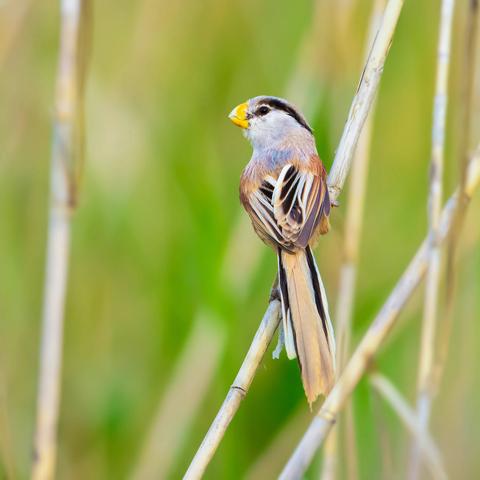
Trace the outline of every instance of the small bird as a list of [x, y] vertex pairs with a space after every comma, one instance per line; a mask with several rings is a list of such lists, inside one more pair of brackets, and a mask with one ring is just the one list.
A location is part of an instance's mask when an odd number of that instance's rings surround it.
[[232, 122], [243, 129], [244, 134], [253, 147], [253, 154], [241, 177], [240, 188], [240, 200], [251, 219], [254, 230], [263, 241], [278, 253], [278, 281], [282, 307], [282, 323], [283, 337], [288, 358], [298, 358], [305, 393], [310, 406], [321, 394], [326, 395], [332, 389], [335, 379], [335, 343], [332, 325], [329, 317], [326, 293], [311, 249], [320, 235], [328, 232], [331, 205], [326, 180], [326, 171], [318, 155], [312, 130], [301, 113], [284, 99], [270, 96], [257, 96], [234, 108], [229, 116]]

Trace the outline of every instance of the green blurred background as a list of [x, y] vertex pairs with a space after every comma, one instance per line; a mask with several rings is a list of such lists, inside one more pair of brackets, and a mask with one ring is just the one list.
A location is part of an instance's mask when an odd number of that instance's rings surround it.
[[[93, 4], [92, 45], [86, 96], [86, 151], [78, 211], [74, 218], [64, 344], [63, 388], [59, 432], [58, 478], [79, 479], [141, 478], [142, 468], [156, 473], [149, 478], [179, 478], [185, 470], [231, 384], [266, 307], [276, 265], [273, 253], [256, 238], [238, 202], [238, 178], [250, 155], [250, 147], [226, 116], [241, 101], [259, 94], [286, 96], [304, 110], [315, 130], [319, 153], [329, 169], [358, 80], [371, 8], [371, 1], [207, 1], [102, 0]], [[6, 0], [0, 6], [0, 478], [28, 477], [35, 408], [48, 207], [51, 125], [58, 46], [59, 9], [56, 1]], [[359, 340], [425, 235], [431, 119], [439, 1], [406, 1], [382, 79], [375, 119], [354, 325], [354, 341]], [[452, 478], [479, 478], [480, 381], [476, 366], [480, 340], [480, 302], [479, 199], [470, 208], [460, 249], [458, 293], [448, 366], [433, 411], [432, 428]], [[296, 362], [272, 361], [270, 348], [248, 394], [208, 470], [206, 479], [274, 478], [312, 417], [305, 400]], [[403, 478], [409, 449], [408, 433], [387, 406], [363, 380], [353, 397], [357, 436], [360, 478]], [[390, 377], [410, 402], [414, 403], [422, 304], [422, 296], [417, 293], [376, 361], [376, 366]], [[450, 195], [457, 178], [460, 87], [466, 2], [459, 1], [456, 12], [452, 65], [445, 189]], [[331, 233], [322, 239], [315, 253], [334, 308], [341, 260], [345, 207], [333, 210]], [[306, 477], [318, 478], [319, 459]], [[342, 451], [341, 478], [346, 476]]]

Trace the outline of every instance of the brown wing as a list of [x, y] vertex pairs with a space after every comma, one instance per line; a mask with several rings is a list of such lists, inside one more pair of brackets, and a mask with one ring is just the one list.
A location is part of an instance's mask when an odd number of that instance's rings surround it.
[[330, 202], [326, 185], [326, 174], [320, 161], [317, 157], [311, 160], [313, 168], [299, 168], [293, 164], [288, 164], [284, 166], [276, 179], [271, 176], [266, 176], [259, 188], [246, 195], [242, 194], [242, 201], [251, 217], [253, 225], [258, 235], [266, 242], [274, 246], [279, 246], [287, 250], [293, 251], [298, 248], [306, 248], [317, 229], [324, 234], [328, 229], [328, 217], [330, 210]]

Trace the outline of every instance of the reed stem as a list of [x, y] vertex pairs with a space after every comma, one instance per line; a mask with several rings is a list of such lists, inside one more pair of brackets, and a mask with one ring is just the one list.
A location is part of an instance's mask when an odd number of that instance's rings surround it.
[[[437, 69], [433, 116], [431, 161], [430, 166], [430, 186], [428, 200], [429, 234], [431, 237], [432, 247], [429, 254], [429, 264], [427, 272], [418, 376], [417, 395], [417, 412], [419, 425], [422, 430], [427, 430], [433, 398], [433, 384], [435, 349], [435, 342], [438, 314], [438, 298], [440, 283], [441, 252], [438, 239], [443, 187], [443, 177], [445, 149], [445, 136], [448, 95], [448, 77], [450, 62], [450, 52], [455, 0], [443, 0], [442, 4], [437, 52]], [[418, 478], [420, 465], [419, 458], [419, 446], [414, 437], [410, 459], [409, 478], [413, 480]]]
[[53, 126], [53, 140], [51, 160], [50, 195], [50, 207], [47, 246], [46, 271], [42, 325], [42, 333], [36, 424], [33, 446], [32, 480], [48, 480], [54, 478], [57, 452], [57, 428], [59, 412], [61, 383], [63, 331], [65, 302], [67, 286], [72, 214], [75, 208], [77, 185], [76, 171], [79, 166], [81, 147], [79, 141], [82, 131], [81, 121], [82, 115], [80, 102], [83, 97], [83, 63], [81, 43], [85, 1], [77, 0], [61, 0], [61, 20], [60, 47], [55, 100], [55, 110]]
[[[428, 236], [423, 242], [412, 260], [374, 320], [350, 359], [334, 388], [327, 397], [319, 412], [308, 428], [286, 465], [279, 479], [287, 480], [300, 478], [310, 463], [316, 451], [320, 448], [336, 421], [336, 417], [343, 407], [367, 369], [371, 359], [377, 352], [394, 325], [400, 313], [425, 275], [427, 269], [432, 240]], [[439, 227], [439, 244], [443, 243], [451, 232], [453, 215], [459, 199], [458, 190], [447, 203], [442, 212]], [[480, 147], [469, 163], [465, 193], [470, 200], [480, 181]]]

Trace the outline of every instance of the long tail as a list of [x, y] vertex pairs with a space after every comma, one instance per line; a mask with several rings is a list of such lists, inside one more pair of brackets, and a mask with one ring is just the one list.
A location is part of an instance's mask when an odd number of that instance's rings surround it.
[[320, 394], [327, 395], [332, 388], [335, 380], [335, 343], [332, 326], [328, 312], [328, 303], [322, 281], [311, 249], [307, 246], [306, 250], [300, 250], [292, 254], [282, 250], [278, 250], [279, 283], [282, 302], [284, 339], [288, 358], [298, 357], [304, 389], [309, 403], [312, 404]]

